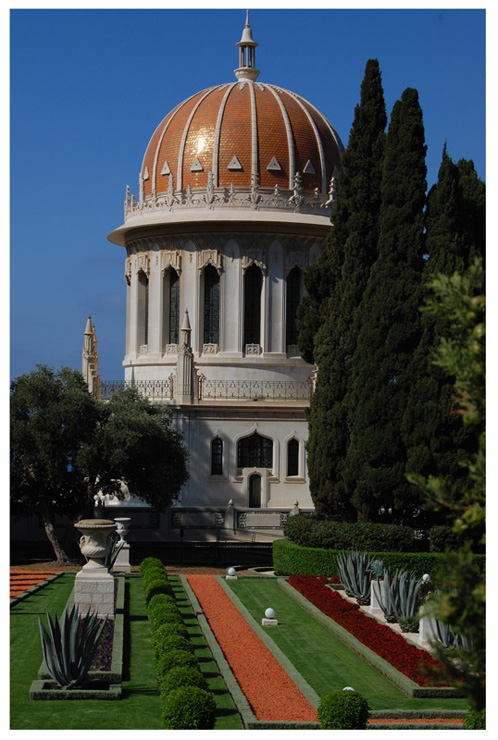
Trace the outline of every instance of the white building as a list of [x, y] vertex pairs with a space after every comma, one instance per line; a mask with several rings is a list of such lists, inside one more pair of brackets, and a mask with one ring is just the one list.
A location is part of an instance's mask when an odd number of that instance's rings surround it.
[[[233, 80], [202, 91], [177, 105], [158, 125], [147, 146], [139, 176], [139, 198], [126, 193], [124, 224], [110, 233], [109, 241], [126, 248], [127, 324], [124, 369], [126, 383], [135, 384], [148, 398], [169, 404], [190, 452], [190, 478], [182, 493], [179, 508], [172, 509], [173, 527], [211, 521], [208, 513], [232, 504], [239, 527], [275, 526], [275, 516], [291, 509], [297, 501], [301, 509], [312, 509], [305, 458], [307, 431], [305, 409], [309, 404], [314, 368], [303, 361], [297, 350], [296, 310], [303, 291], [302, 271], [319, 257], [331, 225], [331, 214], [335, 196], [335, 178], [344, 146], [330, 124], [311, 104], [297, 94], [259, 81], [253, 36], [247, 19], [239, 46], [239, 63]], [[102, 396], [111, 390], [102, 382]]]

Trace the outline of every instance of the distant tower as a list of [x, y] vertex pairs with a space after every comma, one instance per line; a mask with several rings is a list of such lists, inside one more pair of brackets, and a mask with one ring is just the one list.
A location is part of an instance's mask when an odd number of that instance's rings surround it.
[[82, 355], [82, 374], [87, 384], [90, 394], [95, 398], [100, 398], [100, 389], [99, 362], [97, 347], [98, 344], [94, 325], [91, 320], [91, 316], [89, 313], [84, 335], [84, 343]]

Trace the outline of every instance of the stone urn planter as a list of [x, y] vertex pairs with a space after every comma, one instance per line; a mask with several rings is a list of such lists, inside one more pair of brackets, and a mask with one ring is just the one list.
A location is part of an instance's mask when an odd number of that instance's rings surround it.
[[105, 569], [104, 561], [112, 546], [111, 535], [116, 530], [116, 524], [113, 520], [99, 519], [84, 519], [75, 523], [75, 528], [82, 533], [79, 543], [80, 549], [83, 555], [87, 558], [88, 562], [84, 565], [82, 570], [87, 571]]
[[114, 520], [117, 525], [116, 531], [120, 538], [118, 543], [126, 543], [126, 536], [129, 530], [129, 524], [132, 518], [128, 517], [119, 517]]

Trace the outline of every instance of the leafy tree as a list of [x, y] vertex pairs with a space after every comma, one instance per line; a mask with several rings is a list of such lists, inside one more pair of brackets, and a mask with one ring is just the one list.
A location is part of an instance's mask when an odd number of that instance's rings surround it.
[[348, 405], [351, 434], [344, 470], [344, 479], [361, 521], [380, 521], [385, 512], [387, 521], [402, 523], [409, 521], [417, 504], [405, 476], [406, 451], [401, 436], [402, 423], [415, 373], [412, 358], [420, 338], [421, 277], [424, 251], [423, 212], [425, 202], [426, 176], [424, 130], [417, 90], [407, 89], [394, 105], [387, 136], [381, 188], [382, 199], [379, 221], [379, 257], [371, 269], [367, 286], [354, 319], [357, 341], [352, 363], [352, 381]]
[[[407, 471], [451, 480], [453, 485], [466, 485], [466, 475], [461, 463], [477, 450], [477, 439], [474, 430], [462, 424], [456, 415], [451, 413], [453, 402], [453, 384], [444, 369], [434, 364], [432, 360], [433, 351], [448, 330], [444, 317], [438, 312], [425, 311], [422, 316], [422, 333], [420, 342], [414, 356], [414, 362], [419, 368], [416, 379], [412, 386], [403, 424], [403, 433], [407, 449]], [[438, 273], [449, 276], [456, 272], [463, 274], [476, 257], [483, 254], [485, 246], [485, 185], [478, 178], [472, 163], [461, 160], [456, 164], [450, 159], [445, 145], [437, 183], [429, 192], [426, 216], [426, 262], [423, 275], [423, 289], [426, 296], [430, 291], [429, 285]], [[434, 517], [441, 517], [441, 512], [435, 512], [428, 523], [435, 523]]]
[[55, 515], [63, 515], [75, 520], [83, 515], [93, 515], [94, 496], [98, 490], [122, 498], [121, 481], [125, 482], [134, 493], [156, 508], [163, 509], [176, 497], [187, 478], [186, 463], [187, 454], [179, 434], [171, 428], [168, 410], [163, 407], [153, 406], [131, 389], [116, 394], [109, 403], [94, 400], [90, 395], [81, 374], [66, 367], [56, 370], [39, 365], [36, 371], [20, 376], [13, 381], [11, 387], [11, 508], [15, 515], [40, 515], [59, 564], [69, 560], [54, 527]]
[[[343, 155], [339, 177], [340, 198], [333, 215], [334, 224], [323, 259], [308, 277], [308, 301], [314, 300], [322, 309], [322, 322], [320, 326], [313, 325], [313, 356], [319, 368], [317, 384], [310, 406], [309, 425], [308, 461], [311, 491], [317, 512], [342, 520], [354, 519], [355, 513], [346, 494], [342, 479], [342, 467], [348, 444], [347, 423], [347, 397], [351, 368], [351, 361], [357, 338], [352, 325], [353, 315], [360, 302], [369, 277], [370, 268], [377, 256], [378, 222], [381, 197], [380, 188], [387, 119], [378, 60], [368, 60], [361, 88], [361, 100], [356, 109], [347, 149]], [[302, 346], [309, 346], [306, 330], [311, 325], [302, 321]], [[325, 298], [322, 287], [325, 273], [327, 277], [325, 287], [329, 297]], [[328, 266], [328, 270], [323, 269], [322, 262]]]
[[426, 310], [430, 314], [437, 314], [451, 329], [442, 339], [435, 354], [435, 361], [453, 380], [456, 393], [455, 410], [465, 426], [475, 429], [478, 439], [478, 450], [465, 464], [467, 475], [466, 486], [452, 485], [450, 481], [433, 476], [409, 475], [409, 480], [420, 488], [426, 496], [428, 506], [447, 509], [452, 515], [454, 531], [459, 535], [462, 544], [459, 550], [447, 556], [446, 570], [436, 582], [440, 593], [431, 604], [436, 617], [447, 624], [468, 643], [465, 647], [448, 651], [436, 644], [437, 657], [444, 667], [447, 677], [453, 685], [467, 690], [472, 710], [481, 711], [485, 705], [485, 582], [473, 559], [471, 548], [484, 543], [485, 533], [485, 298], [482, 292], [483, 280], [482, 260], [477, 259], [462, 276], [456, 272], [450, 277], [441, 273], [430, 284], [436, 296], [428, 301]]

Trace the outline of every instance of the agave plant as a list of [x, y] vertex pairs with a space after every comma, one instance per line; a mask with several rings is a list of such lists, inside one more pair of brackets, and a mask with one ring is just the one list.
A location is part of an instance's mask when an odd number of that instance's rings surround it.
[[376, 578], [377, 593], [377, 597], [380, 607], [387, 622], [392, 623], [397, 621], [394, 609], [393, 600], [391, 590], [391, 578], [388, 569], [383, 568], [383, 579]]
[[345, 552], [343, 551], [336, 556], [336, 561], [338, 568], [340, 578], [347, 594], [356, 598], [359, 604], [366, 605], [370, 603], [370, 588], [371, 576], [370, 567], [374, 557], [368, 557], [368, 553], [355, 551]]
[[418, 632], [418, 622], [416, 615], [420, 606], [419, 587], [422, 581], [417, 578], [415, 574], [400, 570], [395, 573], [391, 586], [391, 594], [393, 609], [396, 616], [396, 620], [400, 625], [403, 632]]
[[81, 619], [75, 604], [69, 613], [66, 607], [60, 619], [55, 612], [53, 621], [47, 612], [48, 631], [38, 617], [44, 660], [48, 673], [55, 682], [58, 688], [66, 690], [80, 688], [88, 682], [88, 675], [94, 654], [107, 620], [101, 620], [94, 614], [87, 613], [85, 618]]

